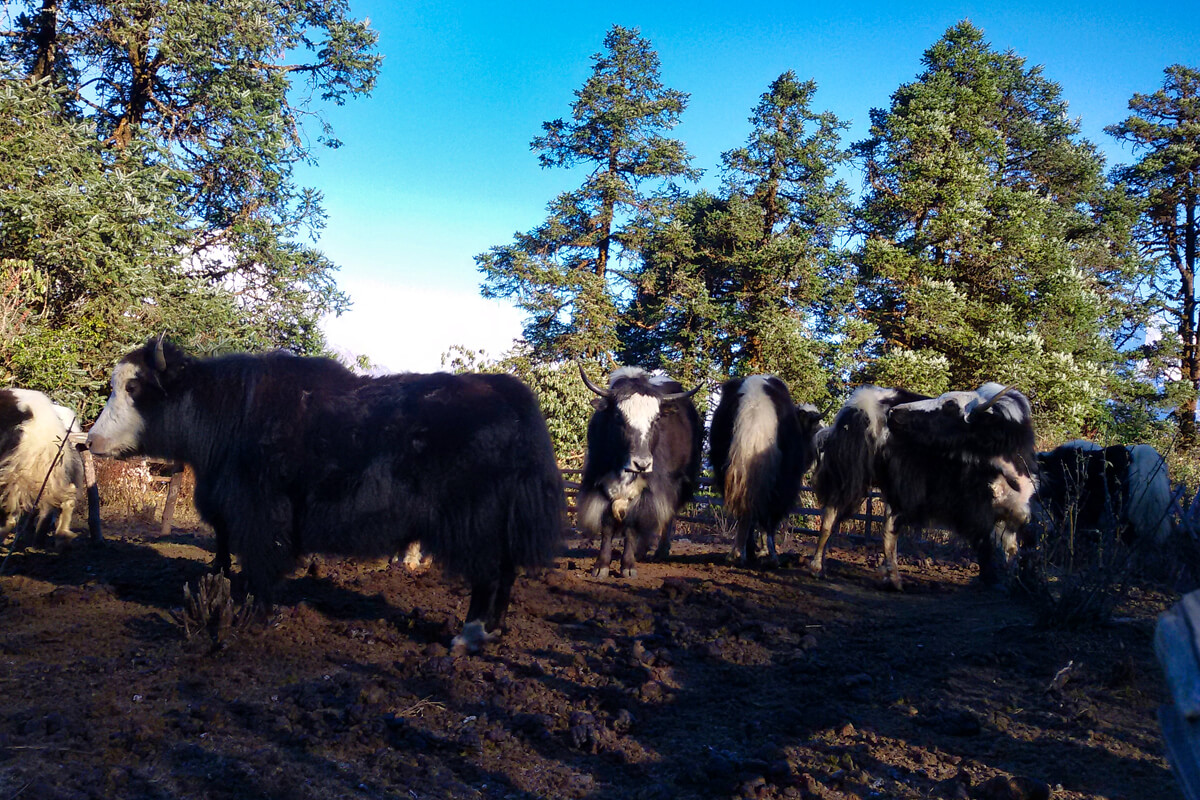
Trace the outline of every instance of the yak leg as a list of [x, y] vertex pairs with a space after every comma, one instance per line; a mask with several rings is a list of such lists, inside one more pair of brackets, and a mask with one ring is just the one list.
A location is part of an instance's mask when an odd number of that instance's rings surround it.
[[809, 563], [810, 570], [815, 575], [819, 576], [823, 574], [823, 562], [824, 554], [828, 541], [840, 522], [840, 516], [837, 509], [826, 507], [822, 509], [820, 533], [813, 556]]
[[595, 563], [592, 573], [594, 577], [603, 578], [609, 577], [612, 557], [612, 542], [614, 531], [611, 523], [605, 522], [602, 527], [601, 532], [601, 541], [600, 550]]
[[624, 545], [621, 562], [621, 576], [625, 578], [637, 578], [637, 568], [636, 568], [639, 537], [639, 530], [633, 525], [626, 525], [624, 533]]
[[767, 526], [765, 534], [767, 553], [765, 564], [768, 567], [773, 569], [778, 567], [780, 563], [776, 548], [775, 534], [778, 526]]
[[749, 549], [752, 545], [754, 522], [750, 515], [744, 514], [738, 518], [734, 543], [726, 559], [728, 563], [744, 566], [749, 562]]
[[890, 586], [897, 591], [902, 591], [902, 582], [899, 574], [896, 554], [897, 538], [895, 519], [893, 515], [886, 514], [883, 522], [882, 543], [884, 562], [880, 568], [881, 572], [886, 578]]
[[975, 540], [975, 550], [980, 569], [980, 581], [986, 585], [994, 585], [1000, 581], [1000, 573], [996, 565], [994, 555], [994, 546], [990, 535], [986, 535]]
[[654, 559], [660, 561], [664, 561], [668, 559], [675, 525], [674, 517], [671, 517], [662, 528], [654, 555]]
[[515, 568], [507, 563], [502, 566], [500, 576], [494, 579], [473, 582], [471, 599], [463, 631], [452, 640], [452, 646], [457, 653], [477, 653], [484, 645], [500, 637], [515, 580]]

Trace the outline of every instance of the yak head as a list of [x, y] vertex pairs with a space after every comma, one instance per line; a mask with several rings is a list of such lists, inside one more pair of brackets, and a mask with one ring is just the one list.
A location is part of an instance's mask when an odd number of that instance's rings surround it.
[[[592, 452], [593, 446], [604, 453], [603, 457], [614, 471], [624, 472], [626, 481], [652, 472], [654, 465], [653, 453], [659, 432], [658, 421], [661, 415], [673, 412], [672, 402], [691, 398], [702, 386], [686, 391], [676, 382], [667, 378], [652, 376], [639, 367], [622, 367], [611, 373], [608, 389], [599, 388], [589, 380], [580, 364], [580, 374], [586, 386], [599, 396], [592, 402], [596, 410], [589, 432], [589, 458], [600, 454]], [[594, 441], [592, 437], [598, 437], [603, 441]]]
[[145, 449], [144, 434], [146, 418], [151, 411], [166, 401], [170, 386], [189, 361], [182, 351], [162, 336], [152, 337], [141, 347], [124, 356], [115, 367], [110, 381], [111, 392], [104, 408], [88, 434], [88, 447], [95, 455], [117, 457], [141, 454]]

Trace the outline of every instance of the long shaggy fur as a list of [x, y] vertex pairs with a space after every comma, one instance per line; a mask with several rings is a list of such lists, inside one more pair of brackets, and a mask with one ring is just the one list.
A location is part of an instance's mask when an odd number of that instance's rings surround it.
[[[285, 353], [243, 354], [194, 361], [167, 343], [165, 369], [157, 368], [153, 340], [124, 358], [139, 375], [133, 404], [142, 423], [139, 452], [185, 462], [196, 470], [196, 508], [218, 533], [218, 563], [238, 553], [252, 591], [262, 599], [299, 554], [317, 552], [377, 557], [397, 553], [414, 540], [448, 570], [467, 579], [474, 587], [469, 621], [483, 613], [488, 631], [500, 624], [515, 568], [547, 565], [560, 548], [566, 516], [563, 489], [546, 426], [531, 390], [509, 375], [402, 374], [379, 377], [358, 376], [330, 359], [296, 357]], [[104, 429], [104, 414], [91, 433]]]
[[0, 389], [0, 509], [9, 524], [15, 524], [21, 515], [37, 510], [39, 525], [57, 511], [60, 515], [58, 531], [64, 533], [69, 525], [76, 501], [78, 489], [83, 485], [82, 462], [76, 448], [64, 441], [68, 433], [57, 408], [47, 396], [37, 391], [20, 389]]

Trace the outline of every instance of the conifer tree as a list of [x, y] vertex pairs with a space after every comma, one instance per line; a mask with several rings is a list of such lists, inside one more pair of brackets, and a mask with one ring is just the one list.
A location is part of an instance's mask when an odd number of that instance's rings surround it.
[[594, 55], [592, 74], [575, 96], [571, 117], [543, 123], [543, 134], [532, 141], [542, 167], [585, 168], [587, 176], [582, 186], [559, 195], [549, 206], [546, 220], [527, 233], [516, 233], [512, 244], [496, 246], [476, 257], [485, 297], [513, 299], [529, 315], [523, 333], [539, 359], [597, 357], [617, 350], [616, 326], [622, 295], [629, 292], [628, 255], [635, 252], [646, 231], [661, 214], [675, 179], [693, 179], [697, 176], [683, 143], [664, 134], [676, 125], [689, 96], [661, 85], [658, 55], [637, 30], [614, 26], [605, 37], [603, 52]]
[[1166, 328], [1163, 342], [1178, 374], [1167, 372], [1166, 381], [1176, 384], [1170, 394], [1177, 405], [1176, 416], [1181, 446], [1193, 448], [1200, 444], [1197, 434], [1197, 395], [1200, 391], [1200, 292], [1197, 286], [1198, 245], [1200, 241], [1200, 70], [1180, 65], [1167, 67], [1162, 88], [1152, 94], [1135, 94], [1129, 103], [1130, 117], [1105, 130], [1132, 146], [1138, 162], [1116, 171], [1143, 203], [1135, 237], [1144, 254], [1156, 266], [1154, 280], [1155, 296], [1162, 298], [1159, 321]]
[[752, 129], [745, 145], [723, 154], [723, 188], [720, 197], [703, 192], [677, 206], [670, 223], [657, 230], [645, 249], [635, 302], [624, 330], [625, 348], [643, 362], [678, 362], [684, 376], [773, 373], [785, 379], [799, 397], [826, 403], [828, 379], [839, 370], [838, 353], [849, 341], [847, 309], [852, 298], [842, 243], [849, 227], [850, 193], [835, 171], [849, 156], [839, 143], [846, 125], [829, 112], [814, 112], [812, 102], [817, 86], [788, 71], [772, 82], [749, 117]]
[[1079, 138], [1079, 123], [1070, 117], [1059, 86], [1012, 52], [998, 52], [985, 42], [982, 32], [965, 21], [953, 27], [923, 55], [924, 72], [893, 94], [890, 108], [872, 110], [870, 137], [854, 147], [865, 174], [866, 189], [860, 215], [864, 240], [858, 256], [861, 272], [860, 300], [878, 334], [864, 378], [932, 393], [976, 386], [988, 379], [1015, 384], [1034, 397], [1037, 411], [1060, 430], [1043, 430], [1048, 436], [1075, 435], [1099, 424], [1103, 401], [1111, 396], [1111, 369], [1119, 360], [1114, 339], [1139, 321], [1122, 317], [1132, 308], [1119, 293], [1133, 281], [1136, 261], [1129, 247], [1129, 205], [1103, 180], [1103, 162], [1093, 145]]

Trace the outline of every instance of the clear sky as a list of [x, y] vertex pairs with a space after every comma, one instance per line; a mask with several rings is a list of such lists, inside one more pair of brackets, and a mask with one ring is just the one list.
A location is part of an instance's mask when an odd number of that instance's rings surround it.
[[921, 72], [920, 55], [956, 22], [968, 18], [997, 50], [1011, 49], [1059, 83], [1087, 138], [1106, 152], [1110, 165], [1131, 160], [1102, 129], [1124, 118], [1131, 94], [1159, 89], [1165, 67], [1176, 62], [1200, 68], [1200, 0], [1129, 2], [797, 2], [680, 2], [528, 3], [349, 0], [353, 16], [370, 18], [384, 62], [374, 95], [329, 110], [328, 117], [344, 148], [319, 153], [319, 165], [298, 170], [298, 182], [322, 190], [329, 219], [317, 245], [341, 267], [337, 282], [354, 299], [354, 309], [325, 325], [331, 342], [394, 370], [437, 370], [440, 354], [456, 343], [499, 355], [519, 333], [520, 315], [512, 308], [479, 298], [480, 277], [472, 257], [542, 222], [547, 202], [580, 181], [565, 170], [542, 170], [528, 144], [545, 121], [569, 116], [574, 91], [582, 86], [612, 24], [639, 28], [660, 56], [663, 85], [691, 94], [674, 136], [683, 140], [705, 176], [699, 184], [715, 188], [721, 153], [742, 144], [749, 132], [748, 115], [771, 81], [788, 69], [819, 84], [813, 108], [831, 111], [852, 124], [844, 143], [865, 138], [870, 108], [887, 108], [892, 92]]

